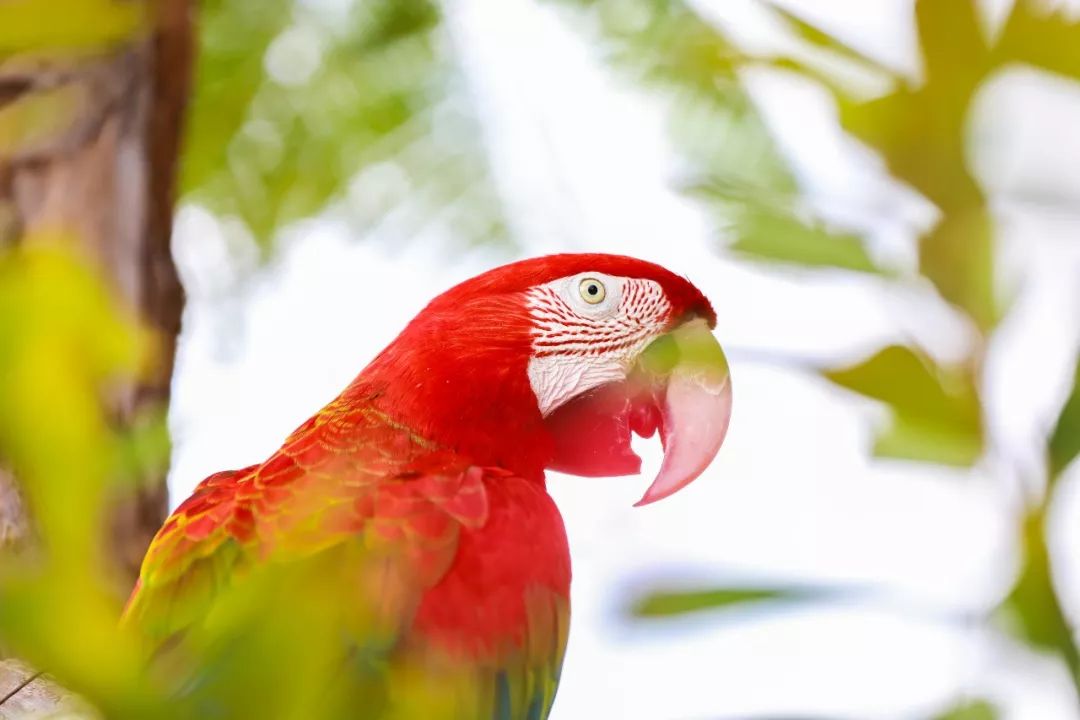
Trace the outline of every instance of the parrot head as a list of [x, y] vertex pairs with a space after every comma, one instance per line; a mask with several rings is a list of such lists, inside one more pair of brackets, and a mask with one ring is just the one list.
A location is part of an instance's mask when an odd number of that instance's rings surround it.
[[628, 257], [602, 254], [564, 254], [525, 260], [491, 270], [456, 286], [434, 299], [346, 390], [374, 400], [391, 417], [440, 446], [448, 448], [481, 465], [498, 465], [526, 477], [542, 478], [545, 468], [582, 476], [628, 475], [640, 472], [640, 459], [631, 448], [631, 433], [648, 438], [658, 432], [665, 451], [663, 465], [638, 506], [667, 497], [699, 476], [719, 451], [729, 424], [732, 396], [728, 364], [711, 331], [717, 318], [709, 302], [690, 282], [658, 265]]

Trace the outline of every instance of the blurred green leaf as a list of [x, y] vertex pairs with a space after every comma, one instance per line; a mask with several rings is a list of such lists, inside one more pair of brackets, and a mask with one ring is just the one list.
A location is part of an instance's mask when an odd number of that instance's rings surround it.
[[221, 215], [241, 218], [265, 250], [278, 228], [320, 212], [339, 200], [345, 216], [366, 231], [394, 210], [407, 206], [413, 224], [403, 235], [437, 219], [466, 240], [504, 240], [507, 232], [469, 95], [460, 74], [455, 47], [441, 26], [438, 6], [429, 0], [363, 0], [351, 4], [344, 20], [283, 0], [272, 0], [272, 5], [215, 0], [205, 10], [188, 142], [183, 161], [183, 185], [188, 197]]
[[1065, 615], [1054, 586], [1050, 554], [1046, 543], [1044, 510], [1038, 509], [1029, 513], [1023, 525], [1020, 539], [1023, 556], [1020, 574], [1012, 590], [998, 611], [1005, 619], [1009, 628], [1023, 641], [1037, 648], [1053, 651], [1061, 656], [1066, 663], [1074, 679], [1080, 679], [1080, 656], [1073, 638], [1071, 626]]
[[171, 443], [167, 421], [167, 414], [163, 408], [155, 408], [133, 419], [127, 432], [116, 439], [115, 453], [119, 476], [134, 483], [159, 480], [167, 473], [170, 459]]
[[997, 720], [1000, 716], [997, 707], [985, 700], [978, 699], [961, 702], [940, 715], [935, 716], [934, 720]]
[[26, 51], [89, 50], [106, 47], [129, 38], [146, 27], [149, 16], [148, 3], [140, 0], [49, 0], [45, 14], [41, 0], [4, 0], [0, 5], [0, 57], [6, 54]]
[[30, 152], [67, 131], [77, 119], [77, 112], [81, 105], [83, 90], [80, 86], [67, 85], [47, 90], [22, 94], [6, 104], [0, 104], [0, 159], [5, 159], [17, 154]]
[[1080, 79], [1080, 22], [1068, 16], [1068, 12], [1064, 7], [1054, 8], [1053, 4], [1026, 0], [1016, 0], [994, 51], [999, 63], [1021, 62], [1074, 78]]
[[988, 51], [982, 38], [974, 4], [967, 2], [937, 2], [933, 0], [920, 0], [915, 7], [926, 82], [916, 89], [901, 87], [889, 95], [866, 102], [855, 102], [839, 97], [841, 123], [849, 132], [881, 153], [893, 175], [910, 184], [946, 212], [983, 206], [982, 194], [966, 167], [965, 127], [967, 111], [974, 93], [990, 67]]
[[945, 299], [965, 312], [982, 331], [987, 332], [995, 326], [1003, 314], [996, 297], [994, 283], [994, 254], [993, 223], [986, 208], [948, 214], [938, 225], [920, 240], [920, 271], [934, 284]]
[[714, 26], [701, 18], [691, 6], [677, 0], [603, 0], [594, 3], [571, 0], [566, 4], [577, 5], [588, 11], [587, 16], [607, 46], [610, 60], [638, 73], [642, 79], [662, 85], [678, 85], [706, 95], [716, 94], [718, 80], [732, 78], [740, 53]]
[[206, 0], [200, 8], [200, 28], [194, 87], [187, 115], [187, 130], [181, 168], [181, 187], [187, 193], [208, 184], [214, 175], [227, 171], [227, 148], [246, 118], [250, 104], [264, 80], [264, 55], [270, 43], [291, 21], [291, 0], [268, 0], [256, 4], [224, 0]]
[[788, 213], [758, 207], [747, 206], [737, 213], [733, 229], [737, 240], [728, 247], [734, 251], [761, 260], [817, 268], [834, 268], [871, 273], [884, 273], [882, 269], [876, 266], [867, 253], [861, 238], [853, 234], [832, 232], [821, 224], [811, 225]]
[[891, 173], [923, 194], [944, 212], [941, 221], [920, 240], [920, 271], [937, 287], [943, 298], [967, 313], [984, 333], [992, 329], [1003, 314], [995, 298], [993, 224], [982, 192], [967, 166], [966, 116], [975, 93], [996, 63], [983, 35], [974, 3], [921, 0], [916, 3], [916, 17], [926, 82], [916, 88], [901, 86], [888, 95], [865, 102], [838, 96], [841, 123], [847, 131], [881, 153]]
[[641, 597], [634, 602], [630, 610], [632, 615], [643, 618], [662, 617], [692, 613], [709, 610], [716, 610], [753, 605], [762, 603], [803, 601], [816, 596], [818, 592], [805, 589], [785, 588], [769, 588], [735, 587], [685, 591], [659, 591], [650, 593]]
[[[757, 260], [821, 268], [836, 268], [873, 273], [883, 272], [869, 257], [862, 239], [851, 233], [836, 232], [811, 218], [803, 218], [795, 208], [798, 188], [770, 134], [736, 74], [748, 58], [718, 28], [698, 14], [692, 6], [668, 0], [609, 0], [598, 3], [570, 3], [587, 6], [614, 63], [646, 85], [664, 90], [671, 99], [671, 133], [687, 162], [690, 181], [683, 184], [697, 196], [710, 202], [721, 225], [731, 230], [735, 237], [730, 249]], [[854, 52], [784, 10], [772, 8], [809, 41], [851, 56]]]
[[1071, 391], [1063, 406], [1049, 440], [1048, 448], [1049, 454], [1049, 469], [1051, 481], [1056, 480], [1080, 453], [1080, 357], [1078, 357], [1074, 381]]
[[106, 559], [104, 524], [105, 495], [115, 487], [116, 448], [122, 444], [105, 413], [103, 400], [113, 379], [136, 376], [145, 359], [148, 343], [117, 305], [104, 284], [62, 237], [25, 237], [20, 248], [0, 254], [0, 386], [0, 457], [14, 470], [27, 497], [40, 545], [24, 556], [0, 556], [0, 643], [38, 667], [45, 667], [71, 689], [92, 698], [109, 717], [163, 717], [141, 677], [142, 663], [135, 644], [115, 627], [119, 611]]
[[892, 412], [892, 423], [877, 439], [874, 451], [878, 456], [936, 462], [960, 466], [972, 465], [982, 453], [983, 433], [980, 402], [971, 371], [964, 368], [949, 368], [938, 366], [928, 357], [908, 347], [894, 345], [885, 348], [866, 360], [851, 367], [824, 371], [824, 377], [840, 386], [887, 404]]
[[878, 70], [886, 70], [883, 66], [875, 60], [856, 50], [848, 44], [831, 35], [782, 6], [771, 0], [760, 0], [761, 4], [767, 7], [784, 21], [790, 32], [812, 45], [861, 64], [870, 66]]
[[687, 164], [688, 187], [725, 186], [743, 198], [765, 193], [780, 200], [791, 197], [797, 187], [771, 136], [737, 75], [747, 57], [723, 32], [699, 14], [692, 5], [676, 0], [603, 0], [594, 3], [581, 0], [560, 0], [560, 4], [579, 8], [577, 16], [598, 39], [612, 65], [645, 86], [660, 92], [669, 104], [669, 130]]

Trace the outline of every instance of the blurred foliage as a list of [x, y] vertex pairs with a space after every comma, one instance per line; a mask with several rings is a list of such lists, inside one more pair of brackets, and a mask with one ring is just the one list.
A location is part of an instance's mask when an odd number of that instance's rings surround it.
[[1044, 512], [1034, 509], [1023, 521], [1021, 531], [1022, 564], [1018, 580], [999, 610], [1016, 634], [1035, 647], [1057, 652], [1066, 662], [1073, 677], [1080, 680], [1080, 658], [1069, 622], [1054, 590], [1050, 553], [1045, 541]]
[[854, 233], [828, 228], [819, 220], [808, 217], [798, 197], [798, 187], [738, 74], [748, 58], [723, 32], [698, 13], [691, 4], [665, 0], [558, 0], [558, 4], [573, 7], [575, 20], [584, 22], [613, 65], [668, 100], [670, 131], [684, 163], [682, 185], [707, 201], [725, 235], [732, 238], [731, 249], [749, 258], [817, 267], [836, 267], [871, 272], [877, 270]]
[[731, 588], [678, 591], [664, 591], [651, 593], [638, 598], [629, 609], [633, 615], [644, 618], [660, 617], [690, 613], [705, 610], [737, 608], [766, 602], [773, 603], [780, 603], [821, 598], [822, 592], [803, 588], [763, 588], [740, 587]]
[[31, 553], [0, 556], [0, 643], [28, 660], [55, 673], [76, 690], [106, 701], [100, 706], [112, 715], [135, 717], [144, 703], [138, 680], [140, 665], [136, 647], [116, 636], [117, 599], [104, 546], [105, 497], [114, 483], [123, 480], [118, 457], [122, 439], [106, 417], [102, 404], [112, 380], [137, 373], [147, 357], [149, 341], [122, 317], [97, 277], [77, 260], [62, 239], [37, 239], [25, 249], [0, 254], [0, 367], [0, 456], [18, 476], [32, 510], [40, 543]]
[[942, 714], [937, 716], [934, 720], [996, 720], [1000, 715], [994, 706], [985, 700], [972, 700], [959, 704]]
[[967, 368], [942, 368], [924, 354], [904, 346], [888, 346], [854, 367], [826, 371], [824, 376], [838, 385], [888, 405], [893, 415], [891, 426], [878, 436], [874, 449], [878, 456], [921, 460], [963, 466], [971, 465], [981, 454], [983, 447], [981, 408], [974, 377]]
[[1048, 446], [1050, 476], [1052, 481], [1056, 480], [1080, 453], [1080, 357], [1078, 357], [1072, 389], [1061, 411], [1051, 435]]
[[441, 23], [441, 8], [430, 0], [366, 0], [344, 4], [344, 15], [289, 0], [249, 3], [230, 0], [203, 2], [196, 78], [182, 167], [182, 186], [187, 198], [223, 215], [241, 218], [264, 250], [282, 226], [336, 205], [362, 232], [396, 211], [413, 224], [401, 233], [405, 238], [427, 223], [439, 222], [465, 241], [508, 240], [501, 205], [488, 172], [487, 157], [453, 41]]
[[[992, 334], [1009, 308], [995, 282], [999, 263], [993, 202], [971, 170], [971, 158], [981, 150], [968, 136], [968, 116], [975, 96], [996, 72], [1021, 63], [1080, 80], [1080, 22], [1050, 2], [1016, 0], [999, 31], [988, 34], [975, 1], [915, 0], [914, 9], [922, 72], [917, 80], [905, 78], [796, 14], [768, 0], [758, 2], [807, 53], [796, 55], [746, 52], [695, 4], [671, 0], [559, 0], [560, 5], [573, 5], [616, 68], [669, 94], [672, 136], [688, 167], [688, 190], [716, 212], [732, 250], [753, 260], [812, 270], [871, 272], [916, 294], [931, 286], [941, 300], [967, 319], [974, 338], [965, 357], [949, 368], [939, 365], [922, 347], [885, 346], [853, 366], [823, 370], [823, 378], [886, 406], [892, 419], [874, 443], [876, 456], [969, 467], [1005, 450], [988, 445], [981, 390]], [[918, 258], [916, 275], [880, 269], [859, 233], [835, 228], [814, 213], [742, 88], [740, 71], [760, 67], [803, 76], [832, 94], [843, 130], [879, 156], [892, 176], [934, 205], [938, 214], [926, 231], [911, 231], [911, 242]], [[1080, 689], [1080, 666], [1072, 621], [1065, 614], [1054, 584], [1053, 559], [1043, 533], [1053, 484], [1080, 451], [1080, 369], [1046, 445], [1048, 491], [1025, 507], [1016, 540], [1024, 559], [1015, 582], [996, 613], [1023, 643], [1061, 656]], [[775, 599], [753, 588], [722, 587], [688, 594], [659, 588], [633, 605], [635, 614], [655, 616]], [[859, 95], [828, 70], [837, 60], [886, 81], [886, 91], [872, 98]], [[993, 718], [997, 711], [984, 702], [959, 705], [943, 718]]]
[[868, 255], [861, 238], [851, 233], [833, 232], [817, 222], [801, 220], [780, 210], [755, 207], [748, 203], [737, 215], [731, 230], [737, 239], [730, 245], [730, 250], [758, 258], [798, 264], [805, 267], [834, 268], [865, 272], [882, 272]]
[[49, 22], [42, 22], [42, 4], [37, 0], [6, 0], [0, 3], [0, 59], [9, 54], [47, 49], [53, 52], [87, 52], [109, 47], [132, 36], [146, 27], [149, 14], [149, 4], [142, 0], [49, 0]]

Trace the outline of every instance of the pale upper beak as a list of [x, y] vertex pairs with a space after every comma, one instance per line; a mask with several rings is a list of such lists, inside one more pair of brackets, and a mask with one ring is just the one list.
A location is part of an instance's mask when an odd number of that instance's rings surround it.
[[696, 479], [714, 459], [726, 435], [731, 412], [732, 396], [728, 365], [722, 351], [704, 319], [689, 320], [655, 340], [634, 359], [625, 380], [600, 386], [568, 401], [545, 419], [554, 446], [548, 468], [581, 476], [606, 476], [638, 474], [642, 462], [631, 447], [631, 434], [649, 438], [659, 429], [665, 452], [663, 464], [656, 478], [636, 506], [644, 505], [669, 496]]
[[732, 409], [732, 393], [729, 367], [723, 352], [704, 319], [694, 319], [679, 326], [654, 342], [642, 352], [636, 363], [635, 371], [654, 389], [654, 395], [660, 414], [658, 426], [664, 448], [664, 459], [659, 473], [636, 506], [646, 505], [669, 496], [693, 481], [706, 469], [718, 452], [727, 433]]

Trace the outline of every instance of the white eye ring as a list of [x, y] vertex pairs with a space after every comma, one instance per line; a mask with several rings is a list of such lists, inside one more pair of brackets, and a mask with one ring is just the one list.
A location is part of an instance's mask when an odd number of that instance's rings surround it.
[[579, 284], [579, 293], [582, 299], [587, 303], [591, 305], [595, 305], [603, 302], [606, 297], [606, 289], [603, 283], [598, 279], [591, 277], [586, 277], [581, 280]]

